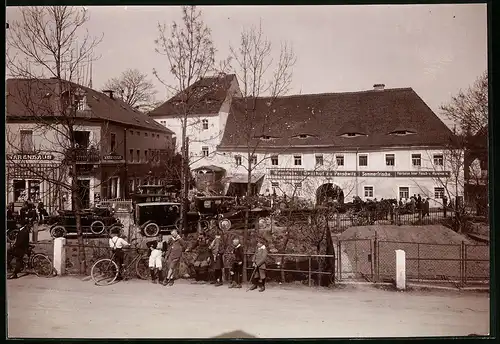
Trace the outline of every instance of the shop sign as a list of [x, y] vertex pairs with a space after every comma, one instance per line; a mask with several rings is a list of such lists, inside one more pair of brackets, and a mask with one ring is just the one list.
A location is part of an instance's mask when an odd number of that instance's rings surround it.
[[7, 160], [36, 160], [40, 161], [41, 160], [53, 160], [54, 156], [50, 154], [7, 154]]
[[301, 178], [310, 177], [368, 177], [391, 178], [397, 177], [414, 178], [419, 178], [426, 177], [430, 178], [447, 177], [451, 175], [450, 171], [318, 171], [291, 169], [269, 169], [269, 176], [274, 178], [297, 177]]
[[112, 161], [123, 160], [123, 156], [121, 155], [105, 155], [103, 158], [103, 160]]

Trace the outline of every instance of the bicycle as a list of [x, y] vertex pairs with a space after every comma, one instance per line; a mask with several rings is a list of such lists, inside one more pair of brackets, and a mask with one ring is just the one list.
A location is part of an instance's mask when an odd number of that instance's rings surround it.
[[[56, 275], [56, 271], [53, 266], [51, 259], [46, 255], [41, 253], [34, 253], [34, 245], [29, 245], [27, 254], [23, 256], [22, 268], [21, 272], [25, 272], [28, 274], [33, 271], [37, 277], [51, 277]], [[13, 270], [9, 261], [8, 268], [9, 273], [13, 271]]]
[[[91, 276], [95, 284], [100, 286], [104, 286], [112, 284], [117, 280], [119, 272], [118, 264], [115, 261], [115, 252], [110, 258], [104, 258], [100, 259], [94, 263], [91, 269]], [[149, 274], [149, 259], [148, 255], [141, 251], [139, 247], [135, 248], [136, 254], [130, 262], [123, 266], [122, 274], [126, 276], [130, 275], [130, 268], [134, 265], [135, 275], [144, 280], [148, 278]]]

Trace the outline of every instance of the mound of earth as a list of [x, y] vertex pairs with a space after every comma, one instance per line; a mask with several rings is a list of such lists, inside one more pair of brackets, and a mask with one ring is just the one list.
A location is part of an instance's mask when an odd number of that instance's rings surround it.
[[447, 227], [440, 225], [408, 226], [385, 225], [374, 225], [368, 226], [350, 227], [340, 235], [339, 240], [358, 239], [373, 239], [376, 231], [378, 240], [385, 241], [430, 243], [437, 244], [459, 244], [463, 241], [467, 244], [473, 244], [473, 242], [465, 236], [455, 232]]

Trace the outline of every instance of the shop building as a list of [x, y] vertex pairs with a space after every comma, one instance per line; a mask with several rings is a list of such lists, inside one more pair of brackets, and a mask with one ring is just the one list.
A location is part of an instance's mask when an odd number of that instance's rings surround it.
[[[83, 208], [89, 208], [102, 199], [126, 198], [143, 179], [150, 176], [151, 167], [159, 164], [162, 154], [167, 154], [173, 149], [172, 136], [173, 132], [157, 123], [146, 115], [134, 109], [119, 99], [110, 91], [100, 92], [84, 86], [54, 79], [33, 80], [23, 79], [8, 79], [7, 84], [6, 129], [6, 170], [7, 202], [21, 203], [25, 200], [36, 202], [42, 201], [51, 212], [57, 209], [71, 209], [71, 194], [68, 187], [71, 183], [72, 176], [77, 174], [79, 190], [79, 199]], [[70, 143], [70, 132], [73, 132], [74, 150]], [[72, 169], [72, 161], [76, 161], [76, 174]]]
[[[431, 206], [441, 205], [443, 195], [450, 194], [454, 197], [464, 193], [455, 181], [463, 179], [463, 171], [452, 165], [447, 153], [453, 143], [453, 134], [449, 129], [411, 88], [385, 89], [384, 85], [378, 84], [371, 90], [358, 92], [302, 95], [287, 96], [276, 99], [262, 98], [247, 100], [240, 98], [233, 98], [223, 137], [217, 149], [219, 160], [217, 165], [228, 171], [228, 190], [246, 190], [248, 159], [252, 160], [252, 182], [255, 192], [263, 193], [267, 190], [272, 193], [303, 197], [319, 203], [322, 198], [344, 198], [346, 202], [357, 196], [366, 199], [407, 198], [415, 194], [431, 198]], [[243, 110], [249, 108], [249, 104], [244, 102], [252, 102], [256, 110], [249, 115]]]

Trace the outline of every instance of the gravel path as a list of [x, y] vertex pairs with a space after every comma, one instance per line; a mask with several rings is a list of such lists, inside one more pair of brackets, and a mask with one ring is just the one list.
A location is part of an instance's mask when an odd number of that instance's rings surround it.
[[164, 287], [144, 281], [128, 281], [105, 287], [94, 286], [92, 282], [69, 277], [46, 279], [29, 276], [7, 282], [8, 316], [8, 337], [66, 338], [202, 338], [213, 337], [226, 332], [241, 331], [260, 338], [299, 337], [459, 336], [473, 333], [486, 335], [489, 331], [489, 294], [462, 292], [417, 292], [399, 293], [371, 288], [326, 290], [287, 286], [270, 286], [263, 294], [256, 291], [248, 292], [244, 289], [229, 289], [225, 286], [217, 288], [210, 285], [191, 285], [185, 281], [180, 281], [171, 287]]

